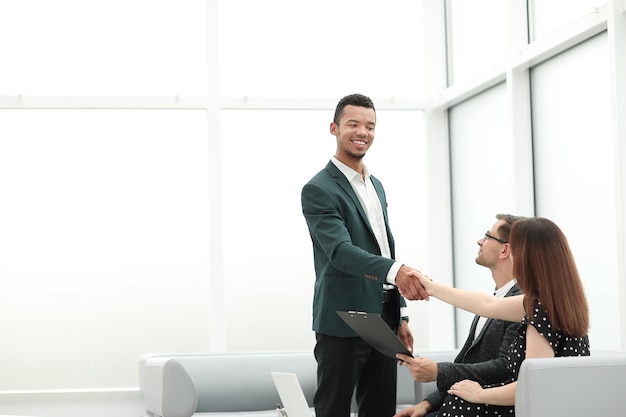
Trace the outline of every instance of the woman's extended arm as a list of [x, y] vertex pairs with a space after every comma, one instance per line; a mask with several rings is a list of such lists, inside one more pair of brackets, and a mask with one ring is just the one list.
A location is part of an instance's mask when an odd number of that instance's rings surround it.
[[500, 298], [483, 293], [459, 289], [435, 282], [425, 276], [421, 273], [417, 273], [417, 276], [429, 295], [462, 309], [484, 317], [491, 318], [500, 319], [513, 322], [521, 322], [525, 314], [523, 303], [523, 295]]

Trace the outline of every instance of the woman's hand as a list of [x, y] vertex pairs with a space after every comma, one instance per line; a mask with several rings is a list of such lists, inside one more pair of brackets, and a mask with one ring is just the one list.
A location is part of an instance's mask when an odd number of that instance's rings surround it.
[[416, 270], [413, 270], [407, 274], [411, 276], [418, 278], [422, 286], [426, 291], [428, 295], [429, 296], [434, 295], [433, 293], [435, 284], [434, 283], [432, 279], [430, 278], [425, 274], [420, 271]]
[[478, 382], [469, 380], [462, 380], [452, 385], [448, 391], [448, 394], [455, 395], [465, 400], [473, 403], [482, 404], [487, 402], [482, 399], [484, 390]]

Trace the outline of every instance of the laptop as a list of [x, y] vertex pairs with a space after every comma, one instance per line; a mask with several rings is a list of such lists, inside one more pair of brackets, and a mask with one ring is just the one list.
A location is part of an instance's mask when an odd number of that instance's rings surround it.
[[397, 353], [402, 353], [410, 356], [414, 356], [404, 345], [379, 314], [353, 311], [337, 311], [337, 313], [359, 336], [377, 350], [385, 355], [395, 359]]
[[272, 377], [282, 403], [284, 410], [283, 417], [285, 417], [285, 412], [287, 417], [312, 417], [312, 413], [310, 409], [296, 374], [295, 373], [271, 372]]

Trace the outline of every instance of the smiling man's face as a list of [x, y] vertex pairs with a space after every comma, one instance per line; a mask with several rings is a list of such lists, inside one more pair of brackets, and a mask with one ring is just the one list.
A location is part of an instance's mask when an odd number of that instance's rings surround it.
[[330, 129], [331, 133], [337, 138], [337, 151], [334, 157], [350, 166], [349, 161], [360, 161], [365, 155], [367, 151], [374, 141], [375, 132], [376, 116], [374, 109], [358, 106], [348, 105], [344, 109], [340, 119], [339, 124], [331, 123]]

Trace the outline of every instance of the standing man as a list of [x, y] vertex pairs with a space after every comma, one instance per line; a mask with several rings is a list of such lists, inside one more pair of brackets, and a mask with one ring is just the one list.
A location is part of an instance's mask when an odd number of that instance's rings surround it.
[[[405, 355], [399, 356], [410, 371], [416, 381], [423, 382], [436, 381], [438, 390], [416, 405], [401, 410], [393, 417], [435, 417], [447, 394], [447, 390], [456, 382], [466, 379], [477, 381], [482, 385], [498, 383], [511, 377], [507, 369], [507, 354], [509, 347], [518, 334], [519, 323], [508, 322], [476, 316], [473, 321], [466, 341], [453, 363], [447, 362], [436, 363], [424, 357], [412, 358]], [[495, 285], [494, 297], [506, 297], [520, 294], [513, 275], [509, 237], [511, 226], [523, 217], [506, 214], [496, 214], [497, 220], [477, 243], [480, 247], [475, 262], [490, 269]]]
[[394, 260], [394, 242], [388, 222], [386, 196], [381, 182], [373, 176], [363, 162], [363, 158], [375, 139], [376, 113], [371, 99], [359, 93], [343, 97], [337, 105], [329, 131], [336, 139], [336, 152], [326, 166], [303, 187], [301, 197], [302, 208], [312, 240], [316, 276], [313, 305], [313, 330], [317, 333], [314, 353], [317, 363], [317, 390], [313, 400], [317, 417], [348, 417], [354, 388], [360, 417], [392, 417], [396, 410], [397, 365], [394, 358], [384, 356], [355, 334], [335, 312], [352, 310], [380, 314], [411, 352], [414, 340], [408, 325], [408, 317], [399, 310], [407, 304], [399, 294], [398, 287], [409, 297], [421, 300], [427, 295], [418, 280], [409, 273], [414, 269]]

